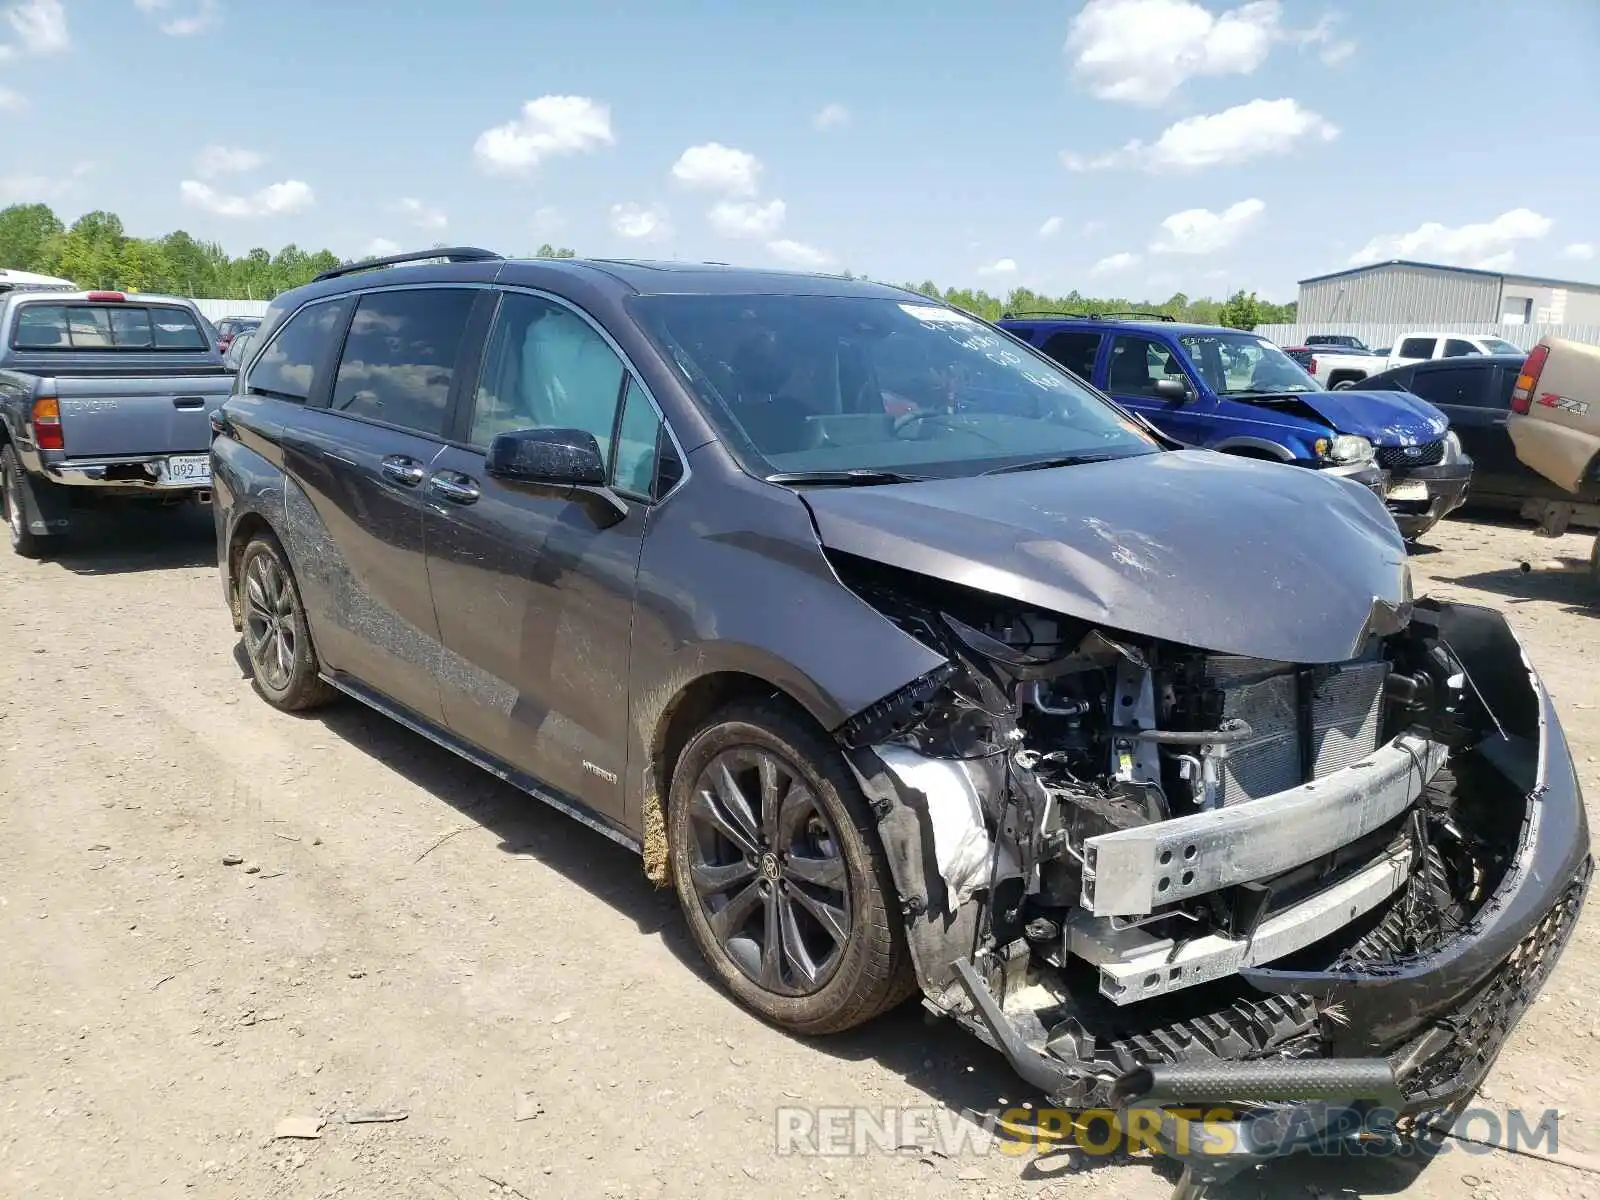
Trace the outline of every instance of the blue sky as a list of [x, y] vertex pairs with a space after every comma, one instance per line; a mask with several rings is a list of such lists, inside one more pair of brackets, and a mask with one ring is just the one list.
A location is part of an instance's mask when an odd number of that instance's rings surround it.
[[1412, 257], [1583, 279], [1600, 278], [1600, 166], [1590, 148], [1600, 110], [1600, 4], [1593, 0], [1280, 0], [1094, 0], [1063, 3], [817, 0], [801, 7], [704, 0], [466, 1], [405, 7], [351, 0], [0, 0], [0, 203], [44, 199], [67, 219], [93, 208], [114, 209], [135, 235], [183, 228], [237, 252], [291, 242], [346, 254], [448, 241], [525, 254], [547, 239], [585, 253], [841, 267], [884, 279], [1155, 298], [1254, 289], [1273, 299], [1292, 299], [1296, 279], [1374, 257]]

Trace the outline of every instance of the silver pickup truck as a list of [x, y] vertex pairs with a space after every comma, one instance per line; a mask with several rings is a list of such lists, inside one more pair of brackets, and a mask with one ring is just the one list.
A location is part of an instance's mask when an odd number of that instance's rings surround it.
[[17, 292], [0, 295], [0, 494], [13, 551], [28, 558], [42, 555], [72, 528], [74, 513], [91, 503], [141, 500], [169, 504], [210, 501], [210, 415], [230, 394], [234, 375], [222, 360], [195, 305], [186, 299], [115, 292]]

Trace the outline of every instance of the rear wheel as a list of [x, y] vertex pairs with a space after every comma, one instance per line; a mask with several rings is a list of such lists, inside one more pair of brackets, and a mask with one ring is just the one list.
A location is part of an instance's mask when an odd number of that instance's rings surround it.
[[904, 1000], [915, 987], [894, 890], [865, 799], [834, 746], [799, 715], [774, 703], [736, 705], [714, 716], [686, 745], [672, 779], [667, 830], [675, 887], [693, 937], [722, 983], [745, 1005], [779, 1025], [802, 1034], [833, 1033], [859, 1025]]
[[1331, 390], [1349, 390], [1355, 388], [1359, 380], [1345, 379], [1332, 385]]
[[257, 689], [270, 704], [283, 711], [301, 711], [328, 703], [336, 693], [321, 677], [302, 602], [290, 568], [281, 546], [273, 537], [262, 534], [252, 538], [241, 555], [238, 584], [243, 622], [243, 641]]
[[26, 486], [23, 476], [21, 464], [11, 446], [7, 445], [0, 452], [0, 505], [3, 509], [11, 547], [21, 557], [36, 558], [43, 556], [56, 540], [52, 536], [33, 533], [28, 529], [22, 496]]

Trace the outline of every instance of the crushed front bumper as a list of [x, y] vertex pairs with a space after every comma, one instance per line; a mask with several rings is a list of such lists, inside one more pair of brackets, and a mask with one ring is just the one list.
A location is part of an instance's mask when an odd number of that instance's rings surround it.
[[1421, 537], [1447, 516], [1465, 503], [1473, 469], [1472, 461], [1462, 456], [1461, 461], [1443, 463], [1435, 466], [1391, 469], [1385, 493], [1386, 502], [1403, 536], [1409, 541]]
[[[1160, 1030], [1138, 1040], [1142, 1061], [1124, 1070], [1109, 1089], [1096, 1087], [1092, 1104], [1107, 1100], [1125, 1129], [1139, 1128], [1150, 1144], [1186, 1163], [1184, 1194], [1193, 1195], [1262, 1161], [1333, 1141], [1414, 1143], [1441, 1116], [1465, 1104], [1487, 1074], [1514, 1026], [1550, 975], [1577, 921], [1593, 868], [1585, 810], [1569, 747], [1549, 697], [1503, 617], [1489, 608], [1439, 605], [1439, 627], [1503, 731], [1473, 749], [1524, 801], [1520, 830], [1500, 882], [1461, 929], [1429, 951], [1318, 971], [1248, 967], [1238, 975], [1261, 999], [1238, 1006], [1247, 1016], [1239, 1028], [1217, 1027], [1216, 1042], [1196, 1058]], [[1064, 1108], [1084, 1109], [1084, 1037], [1063, 1045], [1079, 1059], [1071, 1063], [1029, 1040], [1009, 1018], [971, 962], [955, 967], [971, 1007], [965, 1023], [1006, 1055], [1020, 1075]], [[1319, 1021], [1324, 1036], [1309, 1053], [1305, 1042], [1250, 1041], [1251, 1011], [1309, 1028], [1331, 1010], [1338, 1019]]]

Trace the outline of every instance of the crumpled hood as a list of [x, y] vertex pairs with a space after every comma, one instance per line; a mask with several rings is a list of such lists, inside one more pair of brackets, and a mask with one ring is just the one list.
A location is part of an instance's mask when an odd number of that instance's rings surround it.
[[1295, 398], [1319, 413], [1332, 426], [1341, 433], [1363, 436], [1379, 446], [1403, 446], [1427, 444], [1442, 439], [1448, 428], [1448, 420], [1444, 413], [1427, 401], [1409, 392], [1384, 390], [1365, 391], [1347, 390], [1300, 393]]
[[988, 592], [1115, 629], [1224, 653], [1303, 663], [1340, 662], [1358, 653], [1369, 631], [1387, 634], [1410, 617], [1410, 577], [1403, 540], [1379, 499], [1358, 485], [1311, 470], [1202, 451], [1180, 451], [1055, 469], [874, 487], [809, 488], [802, 491], [824, 547]]

